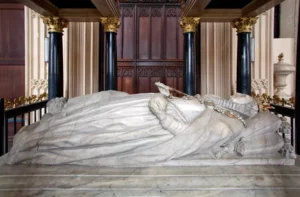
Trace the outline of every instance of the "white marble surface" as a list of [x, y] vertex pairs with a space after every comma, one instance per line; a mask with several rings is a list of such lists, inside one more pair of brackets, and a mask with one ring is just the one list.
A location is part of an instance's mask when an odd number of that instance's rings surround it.
[[253, 197], [262, 196], [267, 197], [271, 196], [286, 197], [286, 196], [293, 197], [299, 196], [300, 188], [300, 168], [295, 166], [291, 167], [275, 166], [255, 166], [207, 167], [162, 167], [140, 168], [101, 168], [81, 166], [44, 166], [22, 165], [14, 166], [2, 166], [0, 170], [0, 196], [11, 197], [34, 196], [49, 197], [90, 196], [104, 197], [111, 196], [177, 196], [205, 196], [209, 197], [220, 196], [241, 197], [239, 196]]
[[[41, 121], [23, 128], [15, 135], [13, 145], [6, 160], [7, 164], [39, 164], [54, 165], [73, 164], [94, 166], [137, 167], [171, 164], [188, 166], [195, 165], [207, 165], [219, 163], [223, 165], [244, 164], [281, 164], [286, 161], [281, 158], [274, 163], [270, 155], [278, 152], [284, 145], [282, 137], [276, 132], [282, 123], [279, 117], [273, 114], [252, 112], [257, 110], [257, 106], [252, 98], [241, 95], [236, 96], [234, 101], [229, 102], [218, 97], [186, 96], [182, 98], [174, 97], [166, 97], [161, 94], [155, 94], [151, 93], [130, 95], [124, 92], [110, 91], [104, 91], [98, 93], [72, 98], [67, 101], [63, 98], [56, 98], [48, 102], [49, 113], [43, 116]], [[188, 161], [187, 156], [199, 155], [205, 161]], [[156, 84], [168, 92], [168, 87], [160, 83]], [[247, 157], [256, 155], [252, 163]]]

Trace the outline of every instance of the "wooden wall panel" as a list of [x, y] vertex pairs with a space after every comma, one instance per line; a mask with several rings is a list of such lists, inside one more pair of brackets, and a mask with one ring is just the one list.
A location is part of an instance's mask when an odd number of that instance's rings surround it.
[[166, 44], [166, 59], [177, 59], [177, 41], [178, 43], [177, 36], [178, 32], [177, 31], [177, 26], [179, 22], [177, 18], [177, 9], [173, 7], [169, 7], [171, 8], [166, 8], [165, 21], [166, 19], [166, 28], [164, 32], [165, 32]]
[[163, 23], [162, 12], [162, 8], [157, 7], [153, 7], [151, 11], [151, 30], [150, 28], [151, 34], [151, 59], [161, 59], [163, 58], [162, 53], [163, 41], [162, 37], [163, 29]]
[[[130, 93], [136, 93], [157, 92], [158, 90], [154, 83], [158, 81], [169, 84], [171, 86], [182, 90], [182, 56], [183, 38], [182, 31], [179, 25], [179, 17], [180, 5], [165, 5], [161, 3], [146, 6], [141, 4], [121, 4], [121, 21], [123, 24], [117, 39], [118, 39], [118, 53], [123, 53], [117, 57], [119, 57], [118, 62], [118, 90]], [[176, 74], [174, 75], [170, 74], [170, 69], [174, 69]]]
[[183, 60], [184, 44], [183, 29], [179, 26], [181, 25], [178, 25], [177, 30], [178, 34], [177, 43], [178, 43], [177, 48], [178, 53], [177, 55], [177, 59]]
[[[126, 7], [122, 9], [123, 13], [123, 46], [126, 46], [126, 48], [123, 48], [123, 53], [122, 58], [125, 59], [134, 59], [134, 51], [135, 37], [135, 33], [134, 14], [135, 16], [134, 8], [130, 7]], [[121, 46], [120, 48], [122, 48]]]
[[25, 63], [25, 37], [24, 32], [25, 34], [24, 27], [24, 9], [21, 9], [17, 3], [16, 5], [18, 9], [12, 7], [8, 8], [3, 7], [2, 9], [0, 4], [0, 64], [5, 65], [21, 65]]
[[149, 7], [142, 7], [138, 8], [138, 50], [138, 59], [149, 59], [150, 51], [150, 19], [149, 15], [150, 9]]
[[21, 96], [25, 96], [25, 41], [24, 18], [24, 6], [16, 3], [14, 4], [0, 4], [0, 97], [11, 99]]
[[2, 97], [6, 98], [11, 99], [25, 95], [24, 80], [25, 82], [25, 69], [24, 65], [0, 65], [0, 98]]
[[[124, 26], [123, 23], [125, 22], [121, 21], [119, 29], [117, 33], [117, 46], [123, 46], [123, 30]], [[121, 47], [117, 47], [117, 59], [122, 59], [123, 57], [123, 48]]]
[[123, 91], [131, 94], [135, 92], [135, 90], [134, 83], [135, 85], [134, 79], [135, 81], [134, 72], [134, 67], [130, 66], [122, 67], [124, 66], [119, 66], [118, 69], [118, 89], [119, 91]]

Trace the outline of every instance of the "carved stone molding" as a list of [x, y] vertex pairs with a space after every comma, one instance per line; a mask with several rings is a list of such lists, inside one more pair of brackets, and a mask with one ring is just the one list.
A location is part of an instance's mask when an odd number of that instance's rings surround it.
[[120, 25], [120, 21], [118, 17], [101, 17], [100, 19], [102, 24], [104, 25], [104, 31], [107, 32], [113, 32], [117, 33], [118, 29]]
[[231, 23], [232, 27], [237, 29], [237, 33], [250, 32], [252, 32], [252, 28], [254, 24], [255, 25], [257, 21], [258, 17], [244, 17], [240, 18], [236, 20]]
[[251, 85], [252, 91], [261, 91], [265, 89], [268, 89], [268, 80], [266, 79], [252, 79]]
[[52, 17], [53, 16], [46, 17], [44, 16], [42, 17], [44, 24], [48, 25], [48, 31], [51, 32], [58, 32], [62, 33], [64, 28], [66, 28], [68, 24], [68, 22], [64, 19], [60, 18], [56, 16]]
[[195, 32], [196, 30], [196, 28], [200, 21], [200, 17], [184, 17], [182, 18], [181, 18], [180, 22], [180, 26], [183, 28], [184, 32], [184, 33], [191, 32]]
[[34, 90], [34, 89], [38, 90], [43, 89], [47, 89], [48, 87], [48, 79], [31, 79], [31, 89]]

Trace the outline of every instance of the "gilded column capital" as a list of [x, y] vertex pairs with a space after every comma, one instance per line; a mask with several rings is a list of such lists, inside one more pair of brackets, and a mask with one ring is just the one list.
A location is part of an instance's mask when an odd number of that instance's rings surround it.
[[183, 29], [184, 31], [184, 33], [191, 32], [195, 32], [196, 30], [196, 28], [200, 21], [200, 17], [182, 17], [180, 21], [180, 25]]
[[68, 22], [64, 19], [60, 18], [56, 16], [50, 16], [46, 17], [44, 16], [42, 17], [44, 24], [48, 25], [48, 31], [51, 32], [58, 32], [62, 33], [64, 28], [66, 28], [68, 24]]
[[117, 33], [118, 29], [120, 25], [120, 21], [118, 17], [101, 17], [100, 20], [101, 22], [104, 26], [104, 31], [107, 32], [113, 32]]
[[253, 25], [255, 25], [257, 21], [258, 17], [244, 17], [237, 19], [231, 23], [231, 25], [232, 27], [237, 29], [237, 33], [249, 32], [253, 31], [252, 30]]

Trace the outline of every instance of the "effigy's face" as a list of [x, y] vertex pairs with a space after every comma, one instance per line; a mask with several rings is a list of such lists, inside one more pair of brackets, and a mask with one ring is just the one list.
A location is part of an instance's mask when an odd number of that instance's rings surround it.
[[204, 104], [200, 103], [197, 98], [192, 97], [188, 99], [180, 98], [174, 97], [176, 98], [172, 98], [168, 99], [168, 102], [171, 104], [168, 106], [173, 106], [178, 112], [181, 115], [185, 122], [189, 122], [189, 123], [193, 122], [196, 118], [200, 116], [206, 108]]

